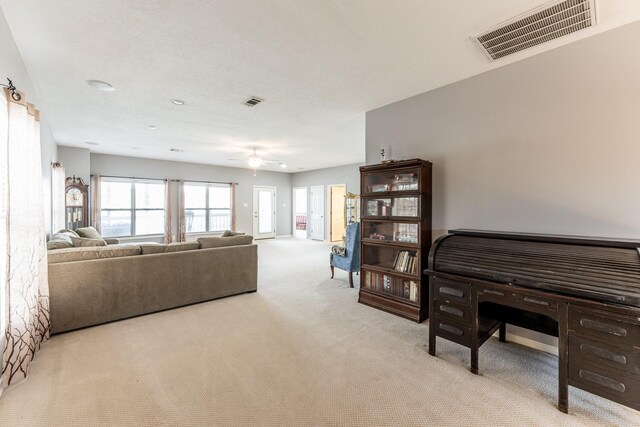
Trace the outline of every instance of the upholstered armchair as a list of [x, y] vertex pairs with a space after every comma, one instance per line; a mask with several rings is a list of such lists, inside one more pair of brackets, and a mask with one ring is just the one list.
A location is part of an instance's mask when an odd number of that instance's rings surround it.
[[353, 273], [360, 271], [360, 222], [355, 222], [348, 225], [346, 229], [346, 239], [345, 246], [333, 246], [330, 259], [331, 278], [334, 278], [334, 268], [336, 268], [347, 271], [349, 274], [349, 284], [353, 289]]

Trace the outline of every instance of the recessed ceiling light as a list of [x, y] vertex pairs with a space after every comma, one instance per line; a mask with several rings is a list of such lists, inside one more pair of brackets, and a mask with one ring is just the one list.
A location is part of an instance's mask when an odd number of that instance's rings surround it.
[[281, 163], [280, 166], [281, 168], [286, 169], [287, 167], [287, 165], [283, 163]]
[[150, 125], [149, 128], [151, 130], [155, 130], [158, 128], [154, 125]]
[[93, 142], [85, 142], [85, 144], [95, 146], [99, 145], [99, 143]]
[[170, 150], [171, 152], [175, 152], [180, 153], [185, 151], [182, 149], [175, 148], [171, 148]]
[[87, 80], [87, 84], [93, 88], [97, 90], [98, 90], [106, 92], [111, 92], [115, 90], [115, 88], [110, 84], [106, 82], [98, 80]]
[[182, 106], [186, 104], [186, 101], [180, 99], [174, 98], [170, 99], [170, 101], [174, 104], [180, 106]]

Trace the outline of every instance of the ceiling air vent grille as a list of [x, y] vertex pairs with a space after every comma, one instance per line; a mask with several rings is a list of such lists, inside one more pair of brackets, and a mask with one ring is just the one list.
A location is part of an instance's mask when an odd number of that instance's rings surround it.
[[561, 0], [534, 10], [522, 16], [517, 17], [494, 29], [475, 37], [474, 40], [482, 52], [491, 60], [495, 60], [529, 48], [595, 25], [596, 14], [594, 4], [595, 0]]
[[251, 107], [255, 106], [264, 101], [265, 100], [257, 97], [251, 97], [244, 102], [244, 105]]

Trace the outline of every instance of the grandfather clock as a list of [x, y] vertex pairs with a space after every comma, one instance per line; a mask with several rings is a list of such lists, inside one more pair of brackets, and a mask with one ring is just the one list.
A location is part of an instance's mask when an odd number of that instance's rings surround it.
[[88, 185], [84, 183], [82, 179], [75, 176], [71, 177], [67, 177], [65, 183], [65, 220], [66, 228], [73, 230], [80, 227], [84, 227], [88, 225]]

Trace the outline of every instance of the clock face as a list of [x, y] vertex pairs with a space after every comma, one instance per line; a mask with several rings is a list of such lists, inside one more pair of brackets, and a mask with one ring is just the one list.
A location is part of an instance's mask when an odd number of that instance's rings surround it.
[[83, 206], [83, 195], [81, 191], [76, 188], [72, 188], [67, 191], [66, 196], [66, 205], [69, 206]]

